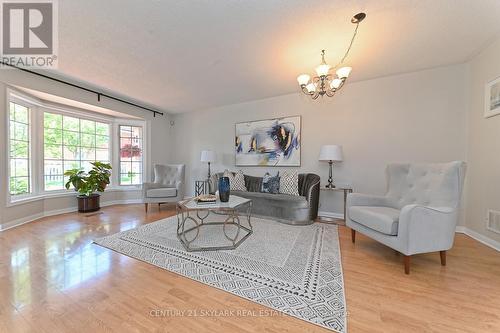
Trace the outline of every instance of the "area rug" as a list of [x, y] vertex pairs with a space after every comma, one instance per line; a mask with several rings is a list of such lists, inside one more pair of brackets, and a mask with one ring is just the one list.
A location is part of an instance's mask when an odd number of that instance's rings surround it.
[[[346, 307], [337, 226], [324, 224], [315, 224], [307, 226], [292, 226], [269, 220], [252, 217], [253, 233], [236, 250], [193, 252], [186, 252], [176, 235], [177, 220], [175, 216], [96, 240], [95, 243], [118, 252], [203, 283], [226, 291], [252, 301], [320, 326], [342, 333], [346, 332]], [[196, 241], [201, 245], [219, 244], [225, 240], [220, 225], [202, 229]], [[236, 231], [227, 229], [228, 234]], [[221, 220], [220, 216], [211, 217]]]

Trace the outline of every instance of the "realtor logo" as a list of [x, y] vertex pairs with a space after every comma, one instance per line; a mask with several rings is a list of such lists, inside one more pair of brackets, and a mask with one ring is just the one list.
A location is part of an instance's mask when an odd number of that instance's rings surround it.
[[20, 67], [34, 67], [55, 68], [57, 58], [56, 54], [57, 48], [57, 2], [48, 0], [42, 1], [33, 0], [29, 2], [9, 0], [2, 0], [1, 5], [2, 31], [1, 35], [2, 39], [2, 61]]

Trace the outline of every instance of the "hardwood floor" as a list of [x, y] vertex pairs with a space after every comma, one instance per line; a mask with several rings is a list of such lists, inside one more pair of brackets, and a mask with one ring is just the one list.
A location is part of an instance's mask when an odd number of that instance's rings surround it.
[[[163, 205], [160, 213], [155, 205], [146, 214], [142, 205], [109, 206], [94, 214], [68, 214], [47, 218], [0, 233], [0, 332], [258, 332], [330, 332], [295, 318], [270, 312], [265, 307], [92, 244], [94, 238], [122, 231], [172, 215], [174, 211]], [[439, 253], [412, 256], [411, 275], [405, 275], [401, 268], [404, 257], [358, 233], [353, 245], [349, 229], [340, 226], [340, 239], [348, 314], [348, 332], [500, 332], [500, 254], [464, 235], [457, 234], [454, 248], [447, 253], [447, 266], [441, 266]], [[251, 312], [267, 311], [265, 316], [250, 316]], [[203, 314], [219, 314], [191, 317], [193, 311]]]

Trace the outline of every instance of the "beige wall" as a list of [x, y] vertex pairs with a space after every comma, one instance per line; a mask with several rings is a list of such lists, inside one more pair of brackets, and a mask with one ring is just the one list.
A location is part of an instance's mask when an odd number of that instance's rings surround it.
[[498, 39], [478, 55], [472, 59], [469, 65], [469, 79], [466, 86], [470, 91], [470, 104], [468, 118], [468, 131], [467, 154], [468, 166], [466, 208], [466, 227], [500, 243], [500, 235], [486, 229], [486, 221], [487, 209], [500, 210], [500, 115], [487, 119], [483, 117], [484, 110], [485, 84], [500, 76], [500, 39]]
[[[117, 102], [105, 99], [98, 103], [95, 95], [45, 79], [15, 70], [1, 68], [0, 73], [0, 184], [0, 226], [6, 227], [14, 222], [43, 214], [47, 212], [63, 210], [76, 206], [74, 197], [67, 197], [44, 199], [10, 207], [6, 207], [6, 186], [5, 182], [7, 178], [6, 169], [5, 133], [6, 129], [6, 86], [15, 85], [63, 97], [85, 103], [104, 107], [116, 111], [142, 118], [150, 123], [150, 133], [154, 133], [149, 148], [149, 156], [151, 160], [151, 166], [155, 163], [167, 163], [170, 157], [168, 148], [170, 140], [170, 116], [159, 116], [153, 118], [152, 113]], [[136, 200], [140, 198], [140, 190], [130, 192], [110, 192], [103, 195], [103, 203], [125, 200]]]
[[[206, 166], [199, 162], [201, 149], [211, 149], [217, 152], [217, 161], [213, 167], [214, 172], [227, 168], [235, 170], [233, 147], [235, 122], [246, 121], [293, 115], [302, 115], [302, 165], [300, 171], [318, 173], [325, 182], [328, 172], [328, 164], [317, 161], [321, 144], [341, 144], [344, 148], [345, 162], [335, 167], [335, 181], [340, 184], [351, 184], [356, 191], [371, 193], [385, 193], [384, 169], [387, 163], [395, 161], [426, 162], [440, 162], [465, 159], [466, 134], [466, 94], [465, 87], [466, 65], [456, 65], [441, 68], [347, 84], [340, 94], [331, 99], [312, 101], [298, 93], [210, 109], [175, 116], [173, 162], [187, 164], [187, 194], [193, 193], [193, 180], [205, 178]], [[332, 197], [332, 193], [322, 193], [320, 210], [341, 213], [341, 196]], [[249, 174], [262, 175], [267, 169], [274, 173], [282, 168], [245, 167], [240, 169]]]

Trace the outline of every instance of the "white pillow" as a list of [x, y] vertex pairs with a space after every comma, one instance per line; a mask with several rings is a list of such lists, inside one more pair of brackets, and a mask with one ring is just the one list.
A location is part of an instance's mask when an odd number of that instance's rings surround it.
[[230, 186], [230, 190], [233, 191], [247, 191], [245, 184], [244, 173], [240, 170], [239, 170], [234, 174], [228, 170], [226, 169], [224, 172], [223, 176], [229, 178]]
[[280, 182], [279, 193], [284, 194], [299, 196], [298, 187], [298, 175], [297, 171], [285, 171], [281, 174], [280, 178]]

